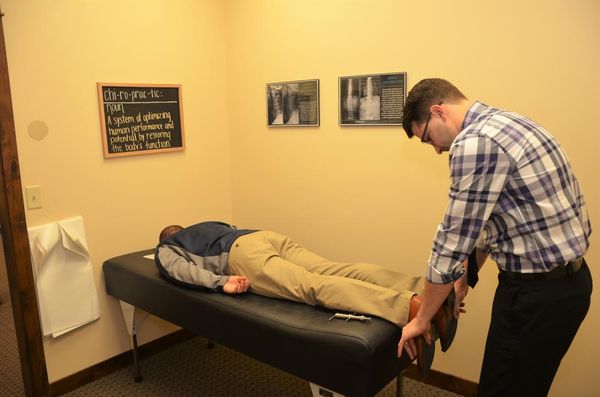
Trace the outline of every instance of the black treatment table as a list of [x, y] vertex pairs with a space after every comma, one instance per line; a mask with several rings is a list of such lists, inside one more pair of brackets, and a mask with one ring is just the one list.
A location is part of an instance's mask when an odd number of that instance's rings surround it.
[[402, 371], [411, 361], [405, 353], [400, 360], [396, 356], [401, 330], [391, 323], [376, 317], [367, 322], [330, 319], [334, 311], [289, 301], [263, 297], [253, 294], [230, 295], [183, 287], [169, 281], [161, 276], [153, 260], [143, 257], [153, 253], [150, 249], [112, 258], [104, 262], [103, 268], [107, 293], [120, 300], [128, 331], [132, 338], [136, 376], [136, 380], [141, 380], [139, 368], [134, 320], [135, 308], [139, 308], [185, 329], [277, 368], [309, 381], [314, 396], [337, 396], [362, 397], [373, 396], [391, 381], [397, 378], [397, 395], [402, 396]]

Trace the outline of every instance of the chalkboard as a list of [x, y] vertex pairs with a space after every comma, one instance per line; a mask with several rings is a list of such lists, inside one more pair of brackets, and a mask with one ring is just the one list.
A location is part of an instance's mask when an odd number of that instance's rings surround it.
[[160, 85], [97, 83], [104, 158], [165, 152], [181, 151], [185, 149], [181, 95], [181, 85]]

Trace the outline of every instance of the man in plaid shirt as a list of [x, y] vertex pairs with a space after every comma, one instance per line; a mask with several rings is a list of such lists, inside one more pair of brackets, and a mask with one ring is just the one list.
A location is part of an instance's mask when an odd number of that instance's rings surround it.
[[424, 79], [409, 92], [404, 109], [403, 126], [409, 138], [416, 136], [422, 143], [431, 145], [438, 154], [449, 151], [451, 181], [447, 211], [437, 231], [429, 261], [421, 308], [415, 319], [405, 326], [398, 348], [398, 356], [405, 350], [412, 357], [415, 353], [414, 338], [422, 335], [429, 341], [429, 321], [451, 289], [455, 289], [457, 298], [455, 314], [468, 289], [467, 277], [472, 288], [476, 280], [476, 273], [489, 254], [499, 268], [499, 283], [496, 291], [479, 384], [478, 396], [546, 396], [560, 364], [589, 308], [592, 285], [591, 275], [583, 257], [589, 245], [591, 226], [580, 187], [563, 150], [553, 136], [541, 126], [523, 116], [468, 100], [453, 84], [441, 79]]

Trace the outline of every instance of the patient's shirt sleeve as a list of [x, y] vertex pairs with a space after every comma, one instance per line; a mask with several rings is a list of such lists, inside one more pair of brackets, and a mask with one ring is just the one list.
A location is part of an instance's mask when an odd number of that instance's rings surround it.
[[[160, 266], [167, 272], [170, 277], [182, 282], [215, 290], [225, 284], [230, 276], [216, 274], [212, 271], [206, 269], [207, 266], [209, 269], [219, 271], [219, 266], [214, 266], [213, 261], [211, 257], [203, 258], [188, 255], [177, 247], [167, 246], [159, 246], [157, 254], [157, 258]], [[204, 262], [206, 260], [206, 267]]]

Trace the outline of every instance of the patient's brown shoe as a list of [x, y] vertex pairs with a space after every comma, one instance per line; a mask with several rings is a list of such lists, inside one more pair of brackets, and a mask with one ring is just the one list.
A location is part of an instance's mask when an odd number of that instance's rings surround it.
[[447, 298], [433, 317], [432, 321], [440, 340], [441, 348], [442, 352], [446, 352], [452, 343], [456, 333], [457, 325], [457, 320], [454, 316], [454, 293], [453, 289]]
[[[417, 365], [422, 376], [426, 376], [431, 367], [435, 352], [435, 346], [433, 338], [431, 344], [427, 344], [422, 334], [414, 338], [417, 351]], [[409, 311], [409, 316], [408, 320], [411, 321], [416, 316], [421, 304], [421, 300], [419, 296], [415, 295], [411, 299]]]

